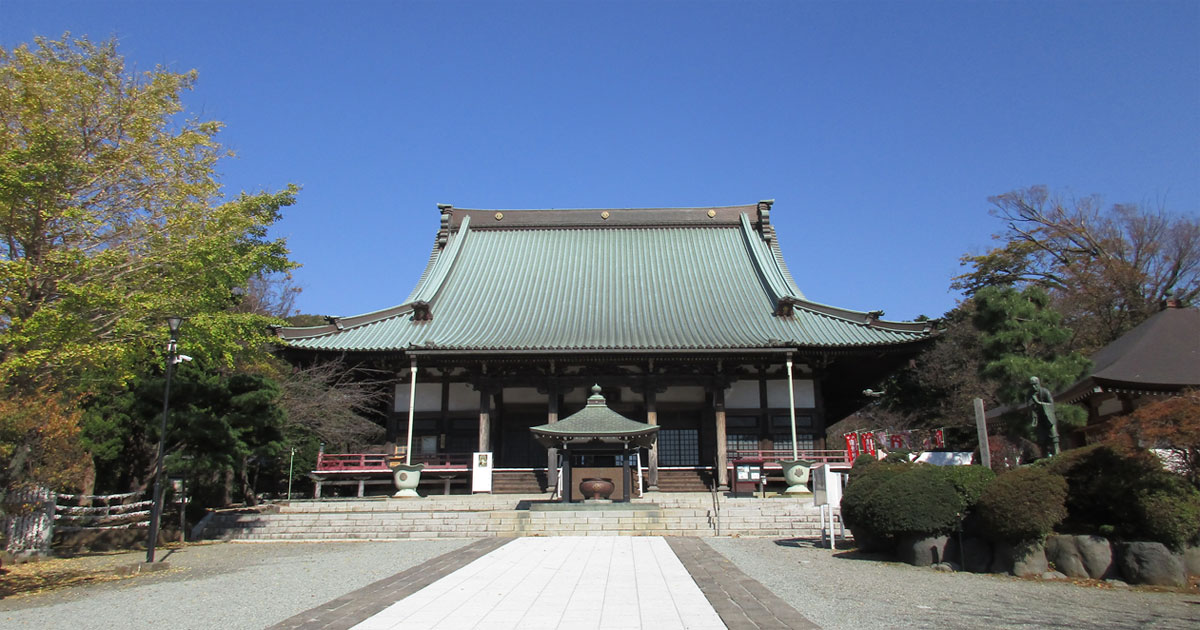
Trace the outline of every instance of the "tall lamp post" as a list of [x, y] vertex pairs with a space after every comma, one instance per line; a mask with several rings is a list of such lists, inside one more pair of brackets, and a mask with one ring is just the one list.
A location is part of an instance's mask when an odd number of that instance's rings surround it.
[[164, 462], [165, 437], [169, 410], [169, 400], [172, 378], [175, 367], [181, 360], [177, 348], [177, 336], [184, 317], [172, 316], [167, 318], [170, 335], [167, 351], [167, 362], [166, 379], [160, 435], [157, 452], [157, 460], [153, 493], [153, 505], [149, 533], [146, 562], [153, 564], [163, 505], [161, 484]]

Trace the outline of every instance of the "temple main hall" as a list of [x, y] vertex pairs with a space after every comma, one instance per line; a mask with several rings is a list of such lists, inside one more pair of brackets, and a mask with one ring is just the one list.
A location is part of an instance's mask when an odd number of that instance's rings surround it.
[[[793, 449], [813, 461], [829, 460], [841, 452], [825, 443], [825, 428], [865, 404], [864, 392], [922, 349], [933, 333], [930, 323], [885, 321], [881, 312], [859, 312], [807, 300], [784, 261], [772, 221], [773, 200], [746, 205], [688, 208], [548, 210], [477, 210], [438, 205], [441, 221], [427, 265], [401, 304], [358, 316], [329, 318], [327, 326], [278, 328], [293, 361], [339, 359], [392, 369], [399, 377], [387, 422], [387, 440], [404, 444], [411, 419], [413, 461], [464, 466], [472, 452], [493, 452], [496, 479], [520, 480], [545, 490], [554, 486], [559, 454], [539, 443], [529, 428], [554, 423], [583, 409], [596, 384], [610, 409], [630, 419], [659, 427], [655, 444], [636, 453], [640, 481], [648, 490], [693, 490], [729, 486], [732, 461], [755, 457], [769, 464], [792, 457]], [[835, 261], [804, 273], [837, 274]], [[416, 385], [410, 420], [410, 390], [414, 368]]]

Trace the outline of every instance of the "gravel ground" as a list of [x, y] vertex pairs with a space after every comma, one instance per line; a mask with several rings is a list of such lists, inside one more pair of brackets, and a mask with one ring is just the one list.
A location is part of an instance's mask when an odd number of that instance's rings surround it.
[[[190, 546], [157, 556], [171, 566], [167, 571], [38, 594], [0, 600], [0, 628], [69, 628], [79, 630], [137, 627], [144, 628], [258, 630], [378, 580], [470, 543], [467, 539], [390, 542], [237, 544], [225, 543]], [[125, 565], [145, 559], [143, 552], [129, 554]]]
[[[1115, 629], [1158, 628], [1200, 629], [1200, 594], [1089, 587], [985, 575], [941, 573], [897, 563], [858, 558], [851, 554], [763, 539], [705, 539], [714, 548], [825, 630], [876, 628], [1111, 628]], [[471, 542], [465, 539], [366, 543], [287, 543], [253, 544], [219, 543], [186, 547], [169, 553], [170, 571], [0, 600], [0, 628], [70, 628], [78, 630], [130, 627], [250, 629], [262, 628]], [[99, 563], [135, 563], [144, 553], [105, 556]]]
[[1003, 576], [962, 573], [950, 574], [904, 564], [867, 559], [856, 553], [832, 552], [807, 545], [766, 539], [706, 539], [711, 546], [825, 630], [876, 628], [990, 628], [1132, 629], [1155, 628], [1195, 630], [1200, 627], [1200, 594], [1082, 586], [1070, 583], [1032, 581]]

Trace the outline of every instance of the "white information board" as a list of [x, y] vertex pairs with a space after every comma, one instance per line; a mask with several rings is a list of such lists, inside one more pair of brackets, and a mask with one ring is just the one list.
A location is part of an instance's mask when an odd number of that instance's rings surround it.
[[492, 482], [493, 456], [492, 452], [475, 452], [472, 458], [472, 493], [490, 493], [492, 490]]
[[823, 505], [840, 506], [846, 474], [840, 472], [836, 472], [827, 464], [818, 464], [811, 469], [813, 484], [814, 505], [819, 506]]

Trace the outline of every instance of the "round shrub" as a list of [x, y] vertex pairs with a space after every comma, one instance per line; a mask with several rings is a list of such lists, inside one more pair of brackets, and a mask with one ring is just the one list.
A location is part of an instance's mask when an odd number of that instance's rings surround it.
[[913, 465], [884, 463], [870, 457], [859, 457], [850, 472], [848, 482], [841, 503], [843, 521], [850, 530], [859, 549], [866, 551], [888, 551], [895, 545], [891, 537], [877, 532], [871, 524], [869, 513], [876, 489], [886, 481], [900, 474]]
[[1041, 467], [1022, 467], [999, 476], [986, 487], [975, 506], [975, 513], [981, 532], [994, 541], [1015, 542], [1043, 540], [1067, 515], [1066, 501], [1068, 484], [1064, 478]]
[[1139, 494], [1135, 502], [1135, 511], [1138, 521], [1137, 527], [1139, 540], [1159, 542], [1178, 550], [1196, 542], [1200, 532], [1200, 493], [1180, 477], [1172, 483]]
[[1124, 449], [1101, 444], [1072, 450], [1034, 465], [1066, 478], [1069, 489], [1066, 503], [1068, 515], [1059, 530], [1072, 533], [1093, 534], [1133, 541], [1159, 542], [1177, 548], [1195, 539], [1200, 528], [1200, 494], [1180, 476], [1164, 469], [1160, 460], [1151, 452], [1140, 449]]
[[946, 466], [939, 468], [962, 498], [968, 511], [976, 504], [986, 487], [996, 478], [996, 474], [989, 468], [981, 466]]
[[911, 466], [910, 464], [893, 464], [860, 457], [854, 462], [841, 503], [842, 517], [848, 527], [864, 530], [867, 526], [867, 511], [875, 491], [880, 484], [898, 475]]
[[929, 465], [914, 465], [910, 469], [883, 482], [875, 489], [866, 514], [869, 526], [882, 535], [892, 537], [908, 535], [937, 535], [951, 532], [957, 528], [966, 507], [965, 502], [940, 467]]
[[843, 516], [856, 535], [861, 531], [875, 538], [892, 539], [906, 535], [937, 535], [956, 530], [967, 504], [941, 467], [922, 464], [905, 464], [877, 463], [862, 471], [848, 486], [842, 505]]

